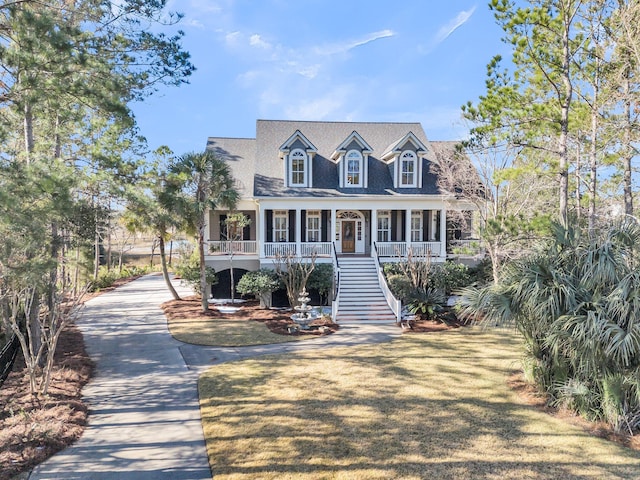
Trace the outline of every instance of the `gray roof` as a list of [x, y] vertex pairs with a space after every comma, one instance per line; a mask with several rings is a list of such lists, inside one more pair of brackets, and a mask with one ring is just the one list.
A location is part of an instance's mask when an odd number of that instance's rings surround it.
[[[235, 176], [246, 188], [243, 196], [252, 191], [255, 197], [334, 197], [360, 195], [420, 195], [439, 194], [435, 176], [430, 171], [430, 162], [436, 160], [436, 152], [427, 138], [420, 123], [338, 122], [257, 120], [256, 139], [237, 139], [212, 137], [208, 139], [207, 148], [212, 149], [229, 162]], [[427, 147], [426, 157], [423, 161], [423, 188], [394, 189], [391, 166], [380, 159], [389, 146], [395, 144], [410, 131]], [[338, 167], [330, 158], [332, 154], [355, 130], [372, 148], [369, 164], [368, 188], [339, 188]], [[279, 148], [294, 134], [298, 130], [318, 149], [313, 161], [313, 187], [285, 187], [283, 161], [279, 154]], [[455, 142], [437, 142], [439, 150], [446, 150], [449, 143], [455, 146]]]

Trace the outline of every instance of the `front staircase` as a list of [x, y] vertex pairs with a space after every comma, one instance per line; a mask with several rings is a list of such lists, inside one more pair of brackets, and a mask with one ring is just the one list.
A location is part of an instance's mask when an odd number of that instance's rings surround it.
[[337, 323], [396, 323], [396, 316], [390, 308], [379, 285], [375, 260], [370, 257], [355, 257], [341, 256], [339, 260], [340, 271], [339, 298], [337, 317]]

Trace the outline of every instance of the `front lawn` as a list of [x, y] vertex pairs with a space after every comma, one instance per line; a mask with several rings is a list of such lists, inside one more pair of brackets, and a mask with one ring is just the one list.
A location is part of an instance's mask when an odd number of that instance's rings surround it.
[[404, 336], [392, 343], [265, 357], [218, 365], [204, 373], [199, 384], [202, 415], [209, 457], [216, 480], [229, 479], [540, 479], [631, 479], [640, 476], [640, 453], [591, 435], [580, 427], [528, 405], [508, 386], [508, 379], [518, 367], [520, 340], [505, 330], [486, 332], [473, 328], [433, 334]]

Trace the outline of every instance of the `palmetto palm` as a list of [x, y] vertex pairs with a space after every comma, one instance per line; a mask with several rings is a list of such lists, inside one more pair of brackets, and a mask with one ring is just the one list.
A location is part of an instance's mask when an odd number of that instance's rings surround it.
[[640, 430], [640, 270], [639, 266], [640, 242], [640, 229], [635, 222], [625, 222], [606, 228], [590, 236], [582, 235], [579, 229], [556, 227], [554, 239], [540, 251], [507, 266], [499, 284], [480, 289], [465, 289], [462, 314], [477, 316], [491, 324], [514, 324], [525, 340], [526, 349], [525, 370], [527, 377], [548, 393], [552, 402], [568, 406], [591, 418], [604, 419], [618, 430], [625, 429], [634, 432]]
[[207, 312], [208, 306], [205, 261], [205, 237], [206, 215], [208, 211], [223, 207], [231, 209], [235, 207], [239, 197], [231, 171], [227, 163], [220, 159], [211, 150], [200, 153], [188, 153], [178, 158], [170, 167], [170, 173], [167, 184], [167, 199], [170, 199], [170, 208], [182, 216], [185, 228], [197, 236], [200, 266], [200, 290], [202, 294], [202, 310]]

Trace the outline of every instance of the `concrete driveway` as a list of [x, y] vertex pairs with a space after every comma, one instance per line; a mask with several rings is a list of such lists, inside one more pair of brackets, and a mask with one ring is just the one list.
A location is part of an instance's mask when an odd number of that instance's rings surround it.
[[[83, 334], [88, 352], [96, 364], [95, 376], [82, 391], [90, 407], [89, 424], [80, 440], [37, 467], [28, 480], [62, 479], [67, 480], [196, 480], [212, 478], [207, 456], [200, 418], [197, 388], [198, 375], [204, 369], [221, 362], [268, 354], [387, 341], [400, 333], [398, 328], [388, 325], [346, 325], [333, 335], [305, 341], [252, 347], [223, 348], [188, 345], [174, 340], [168, 332], [166, 320], [159, 305], [171, 297], [161, 276], [151, 274], [89, 301], [78, 325]], [[181, 295], [189, 295], [189, 291], [176, 285]]]

